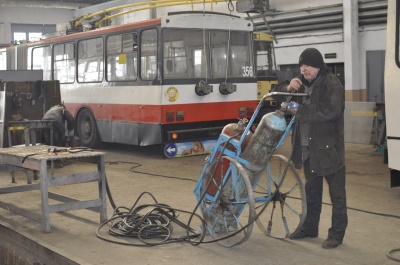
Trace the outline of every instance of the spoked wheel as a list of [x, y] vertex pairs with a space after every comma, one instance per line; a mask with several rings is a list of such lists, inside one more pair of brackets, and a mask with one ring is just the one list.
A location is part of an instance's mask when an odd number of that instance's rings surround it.
[[292, 163], [290, 163], [286, 157], [279, 155], [273, 155], [268, 163], [266, 172], [263, 173], [253, 191], [255, 196], [256, 204], [256, 210], [258, 217], [256, 221], [258, 226], [265, 235], [277, 238], [287, 238], [300, 229], [304, 222], [307, 212], [305, 191], [303, 182], [300, 176], [297, 172]]
[[200, 206], [206, 225], [206, 232], [215, 240], [220, 244], [226, 247], [230, 247], [241, 244], [249, 238], [251, 234], [253, 225], [252, 222], [255, 216], [254, 202], [254, 198], [251, 185], [246, 172], [242, 165], [235, 160], [229, 157], [223, 156], [220, 160], [216, 159], [207, 166], [202, 177], [202, 183], [200, 187], [200, 194], [206, 194], [200, 198]]

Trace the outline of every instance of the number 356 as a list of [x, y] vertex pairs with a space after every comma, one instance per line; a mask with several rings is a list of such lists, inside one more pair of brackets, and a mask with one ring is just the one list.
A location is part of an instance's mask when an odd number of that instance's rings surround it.
[[252, 66], [243, 66], [242, 68], [243, 72], [243, 76], [246, 77], [253, 76], [253, 70]]

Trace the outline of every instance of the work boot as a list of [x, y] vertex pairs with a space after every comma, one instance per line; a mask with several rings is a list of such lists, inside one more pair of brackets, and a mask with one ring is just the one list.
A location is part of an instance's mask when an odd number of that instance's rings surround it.
[[291, 235], [290, 234], [290, 239], [294, 240], [295, 239], [311, 238], [315, 238], [319, 236], [318, 235], [317, 233], [310, 234], [302, 230], [300, 230], [300, 231]]
[[302, 230], [298, 231], [300, 232], [295, 233], [290, 236], [290, 239], [297, 239], [310, 238], [314, 238], [318, 237], [318, 234], [317, 233], [313, 233], [311, 234], [306, 232]]
[[341, 244], [343, 244], [341, 243], [343, 242], [333, 238], [328, 238], [323, 242], [322, 247], [325, 249], [330, 249], [335, 248]]

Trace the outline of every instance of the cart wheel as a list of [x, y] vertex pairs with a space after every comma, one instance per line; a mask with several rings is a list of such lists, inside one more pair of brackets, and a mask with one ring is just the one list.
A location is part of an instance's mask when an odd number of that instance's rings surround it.
[[266, 172], [264, 172], [254, 189], [256, 210], [258, 217], [256, 223], [263, 233], [268, 236], [278, 238], [288, 238], [292, 234], [296, 232], [300, 229], [304, 222], [307, 212], [305, 191], [303, 182], [300, 176], [297, 172], [292, 163], [288, 163], [288, 159], [280, 155], [273, 155], [268, 163]]
[[200, 202], [200, 206], [206, 225], [206, 233], [220, 244], [226, 247], [231, 247], [241, 244], [249, 238], [251, 234], [255, 215], [253, 191], [246, 171], [241, 164], [232, 158], [223, 156], [217, 165], [218, 159], [210, 163], [206, 168], [203, 175], [200, 190], [201, 197]]

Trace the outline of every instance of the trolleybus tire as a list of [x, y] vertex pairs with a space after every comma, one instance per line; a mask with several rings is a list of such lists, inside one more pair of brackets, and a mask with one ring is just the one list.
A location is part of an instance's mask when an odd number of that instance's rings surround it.
[[97, 147], [99, 143], [99, 136], [95, 118], [94, 117], [91, 111], [85, 108], [81, 110], [80, 110], [78, 114], [77, 123], [78, 134], [80, 139], [81, 145], [88, 147], [93, 148]]

